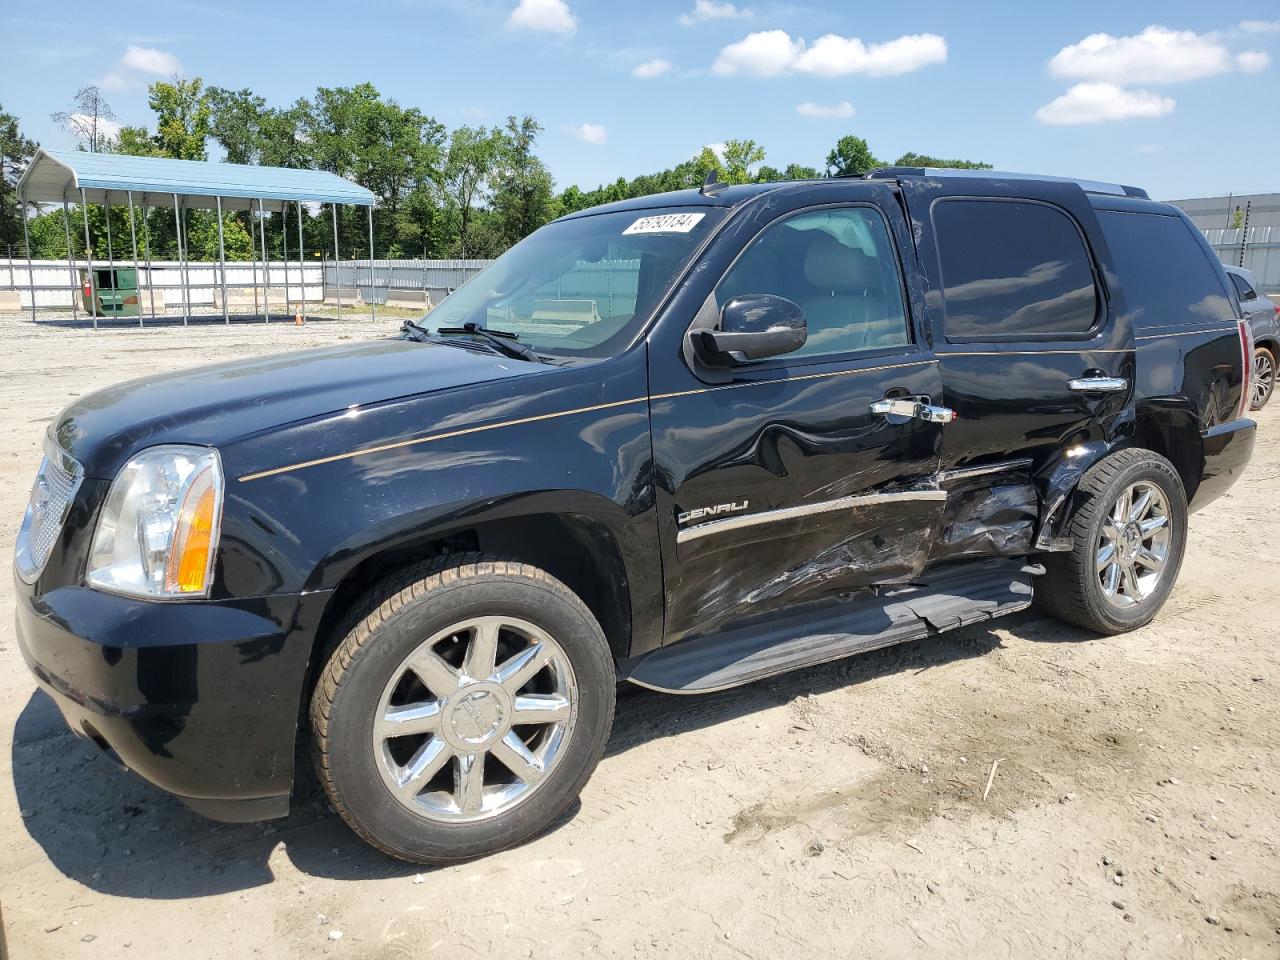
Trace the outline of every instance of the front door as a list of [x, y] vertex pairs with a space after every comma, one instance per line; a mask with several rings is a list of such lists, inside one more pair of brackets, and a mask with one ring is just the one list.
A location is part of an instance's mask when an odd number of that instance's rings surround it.
[[905, 282], [901, 262], [913, 254], [904, 218], [889, 185], [853, 182], [822, 188], [821, 202], [782, 212], [775, 206], [743, 211], [707, 258], [729, 264], [704, 309], [715, 310], [734, 297], [760, 293], [785, 297], [803, 308], [809, 331], [805, 346], [783, 357], [735, 365], [719, 382], [668, 352], [671, 342], [651, 344], [651, 417], [664, 567], [667, 642], [712, 633], [759, 618], [782, 616], [797, 603], [837, 603], [842, 596], [877, 583], [902, 582], [920, 571], [935, 535], [946, 496], [924, 482], [937, 470], [943, 424], [872, 410], [884, 398], [936, 399], [942, 390], [935, 362], [919, 329], [921, 292]]

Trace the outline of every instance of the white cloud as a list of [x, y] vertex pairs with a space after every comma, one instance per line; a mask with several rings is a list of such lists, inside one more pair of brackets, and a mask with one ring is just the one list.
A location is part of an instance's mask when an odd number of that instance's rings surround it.
[[1280, 33], [1280, 20], [1262, 21], [1264, 20], [1248, 20], [1240, 22], [1238, 29], [1243, 32], [1253, 34]]
[[638, 64], [631, 72], [633, 76], [643, 79], [650, 79], [662, 76], [673, 70], [673, 64], [669, 61], [661, 58], [657, 58]]
[[577, 20], [565, 0], [520, 0], [519, 4], [511, 13], [507, 22], [510, 27], [568, 35], [575, 33], [577, 28]]
[[1270, 55], [1263, 51], [1252, 50], [1243, 52], [1236, 55], [1236, 66], [1241, 72], [1252, 74], [1263, 72], [1270, 64]]
[[930, 64], [946, 62], [947, 46], [945, 39], [935, 34], [906, 35], [883, 43], [866, 44], [861, 39], [830, 34], [820, 37], [811, 47], [781, 29], [751, 33], [742, 40], [722, 48], [713, 65], [713, 72], [723, 75], [746, 73], [768, 77], [794, 72], [830, 77], [858, 74], [870, 76], [887, 76], [911, 72]]
[[111, 71], [102, 78], [99, 85], [109, 91], [117, 91], [126, 89], [128, 86], [128, 80], [118, 71]]
[[855, 110], [851, 103], [845, 100], [833, 105], [824, 105], [807, 101], [796, 106], [796, 112], [802, 116], [813, 118], [849, 118], [855, 114]]
[[861, 39], [828, 34], [820, 38], [798, 57], [795, 67], [797, 71], [829, 77], [857, 74], [872, 76], [890, 76], [914, 71], [928, 65], [945, 62], [947, 58], [947, 44], [943, 37], [933, 34], [906, 35], [883, 43], [864, 44]]
[[803, 49], [803, 41], [794, 41], [785, 30], [771, 30], [752, 33], [742, 40], [724, 47], [719, 53], [712, 67], [713, 72], [722, 75], [730, 75], [742, 72], [763, 76], [775, 76], [790, 70]]
[[121, 60], [121, 67], [141, 73], [164, 76], [170, 76], [181, 73], [181, 64], [176, 56], [164, 50], [134, 45], [129, 45]]
[[692, 26], [705, 21], [751, 18], [753, 14], [750, 9], [737, 7], [735, 3], [718, 0], [695, 0], [694, 9], [680, 16], [679, 22], [686, 26]]
[[602, 145], [606, 143], [608, 138], [608, 131], [603, 125], [589, 122], [585, 122], [575, 127], [567, 128], [572, 135], [583, 142], [595, 145]]
[[[117, 138], [124, 124], [100, 117], [97, 120], [98, 137], [113, 140]], [[86, 134], [93, 129], [94, 121], [92, 117], [86, 114], [77, 112], [70, 114], [68, 119], [71, 126], [78, 130], [83, 130]]]
[[1172, 30], [1152, 24], [1135, 36], [1116, 37], [1106, 33], [1093, 34], [1074, 44], [1064, 47], [1049, 61], [1049, 73], [1062, 78], [1115, 83], [1174, 83], [1194, 80], [1229, 72], [1233, 66], [1233, 57], [1217, 35]]
[[1151, 118], [1166, 115], [1175, 109], [1175, 100], [1144, 90], [1127, 90], [1110, 83], [1082, 83], [1072, 87], [1063, 95], [1038, 109], [1034, 115], [1040, 122], [1053, 125], [1079, 125], [1139, 118]]

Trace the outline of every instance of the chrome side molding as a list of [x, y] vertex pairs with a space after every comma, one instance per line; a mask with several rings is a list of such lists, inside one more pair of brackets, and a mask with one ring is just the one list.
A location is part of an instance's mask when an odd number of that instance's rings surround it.
[[946, 501], [948, 494], [942, 490], [910, 490], [898, 492], [855, 495], [833, 500], [734, 516], [706, 522], [680, 530], [677, 534], [677, 543], [684, 543], [699, 538], [742, 528], [862, 506], [910, 501]]

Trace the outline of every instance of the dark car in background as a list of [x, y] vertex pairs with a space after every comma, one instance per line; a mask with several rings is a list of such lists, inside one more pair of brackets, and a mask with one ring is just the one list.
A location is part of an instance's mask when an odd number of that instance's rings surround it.
[[1261, 294], [1252, 272], [1245, 268], [1227, 265], [1225, 270], [1237, 295], [1241, 311], [1250, 326], [1255, 342], [1252, 378], [1251, 409], [1257, 410], [1265, 406], [1274, 391], [1276, 379], [1277, 359], [1280, 355], [1280, 304]]
[[1090, 633], [1112, 634], [1147, 624], [1172, 591], [1187, 540], [1188, 515], [1224, 493], [1248, 462], [1256, 433], [1248, 412], [1252, 340], [1223, 267], [1184, 214], [1129, 186], [1007, 174], [888, 168], [866, 177], [722, 187], [645, 197], [571, 214], [536, 231], [397, 338], [238, 361], [130, 382], [77, 399], [53, 421], [16, 550], [18, 639], [26, 662], [77, 732], [201, 812], [233, 821], [285, 815], [301, 736], [332, 804], [357, 833], [393, 856], [429, 863], [463, 859], [514, 845], [548, 826], [578, 795], [605, 750], [620, 680], [678, 694], [704, 693], [1012, 613], [1033, 603]]

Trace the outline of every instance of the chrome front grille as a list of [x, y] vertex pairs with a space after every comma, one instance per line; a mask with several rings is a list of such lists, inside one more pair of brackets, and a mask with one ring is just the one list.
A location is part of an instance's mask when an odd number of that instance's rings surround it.
[[18, 574], [26, 582], [33, 582], [44, 568], [65, 521], [74, 497], [83, 478], [83, 467], [57, 446], [51, 438], [46, 438], [45, 453], [34, 483], [28, 505], [17, 538], [15, 563]]

